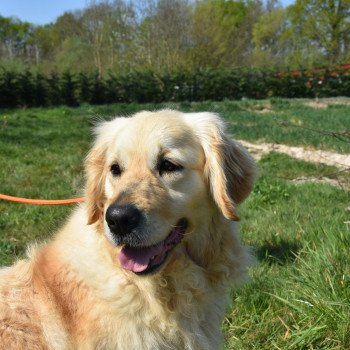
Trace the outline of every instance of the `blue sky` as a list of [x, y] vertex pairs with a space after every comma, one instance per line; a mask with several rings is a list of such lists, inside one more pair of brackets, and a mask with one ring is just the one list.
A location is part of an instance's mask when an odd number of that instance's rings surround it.
[[[17, 17], [23, 21], [28, 21], [35, 24], [46, 24], [52, 22], [60, 15], [69, 10], [75, 10], [84, 8], [89, 2], [89, 0], [0, 0], [0, 15], [7, 17], [12, 16]], [[294, 0], [281, 0], [282, 4], [285, 6], [294, 2]]]
[[89, 2], [88, 0], [0, 0], [0, 15], [7, 17], [12, 16], [17, 17], [24, 21], [28, 21], [35, 24], [46, 24], [52, 22], [60, 15], [69, 10], [75, 10], [84, 8]]

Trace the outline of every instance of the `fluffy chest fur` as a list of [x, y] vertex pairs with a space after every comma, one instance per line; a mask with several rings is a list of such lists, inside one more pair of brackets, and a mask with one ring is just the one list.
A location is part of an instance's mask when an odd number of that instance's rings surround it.
[[[36, 254], [34, 269], [40, 268], [39, 281], [41, 293], [45, 293], [45, 301], [51, 305], [46, 310], [56, 309], [55, 320], [60, 319], [66, 334], [66, 348], [91, 349], [217, 349], [222, 341], [220, 327], [227, 304], [227, 290], [232, 283], [244, 278], [246, 266], [249, 262], [249, 255], [246, 249], [239, 243], [234, 226], [225, 224], [216, 235], [218, 239], [214, 243], [208, 239], [202, 246], [208, 257], [212, 256], [205, 267], [199, 258], [203, 253], [190, 248], [190, 242], [176, 249], [167, 267], [160, 273], [150, 277], [134, 277], [132, 273], [123, 271], [119, 268], [104, 239], [93, 227], [85, 225], [83, 234], [75, 229], [83, 224], [84, 210], [80, 210], [74, 216], [55, 241]], [[52, 323], [52, 313], [47, 314], [44, 310], [41, 316], [42, 324]], [[220, 249], [221, 254], [217, 254], [216, 249]]]

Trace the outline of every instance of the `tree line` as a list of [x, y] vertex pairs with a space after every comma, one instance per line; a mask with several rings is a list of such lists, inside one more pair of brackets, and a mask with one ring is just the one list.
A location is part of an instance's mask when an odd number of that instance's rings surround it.
[[119, 103], [150, 103], [212, 100], [217, 101], [228, 99], [233, 100], [245, 98], [259, 99], [272, 97], [301, 98], [309, 97], [350, 96], [350, 71], [345, 69], [323, 70], [316, 71], [310, 70], [280, 73], [266, 69], [257, 69], [243, 68], [237, 69], [221, 68], [209, 69], [202, 70], [177, 70], [170, 73], [161, 73], [147, 70], [116, 74], [111, 72], [100, 78], [98, 71], [87, 73], [82, 72], [73, 74], [68, 71], [61, 73], [54, 72], [46, 75], [28, 70], [21, 72], [16, 72], [9, 70], [0, 70], [0, 108], [67, 105], [72, 106], [77, 106], [83, 103], [96, 104]]
[[[182, 0], [152, 0], [138, 1], [116, 0], [89, 1], [85, 8], [78, 11], [65, 13], [49, 25], [36, 25], [15, 19], [0, 16], [0, 65], [7, 70], [23, 72], [29, 67], [42, 74], [50, 74], [55, 71], [61, 74], [69, 70], [73, 75], [82, 72], [96, 72], [99, 79], [108, 79], [109, 74], [126, 74], [136, 71], [151, 71], [157, 74], [166, 74], [184, 69], [191, 70], [250, 68], [254, 67], [282, 69], [286, 67], [299, 68], [333, 65], [350, 61], [350, 0], [299, 0], [284, 9], [277, 0], [202, 0], [198, 1]], [[35, 76], [40, 81], [40, 75]]]

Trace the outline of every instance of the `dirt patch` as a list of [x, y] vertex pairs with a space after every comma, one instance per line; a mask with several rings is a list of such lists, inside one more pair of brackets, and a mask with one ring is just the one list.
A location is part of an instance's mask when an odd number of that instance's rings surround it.
[[319, 163], [337, 167], [338, 169], [342, 170], [350, 168], [350, 155], [346, 154], [342, 154], [326, 151], [320, 150], [306, 149], [302, 147], [290, 146], [285, 145], [281, 144], [273, 144], [267, 143], [255, 144], [242, 140], [238, 140], [242, 145], [247, 148], [254, 158], [258, 160], [263, 156], [272, 152], [283, 153], [289, 155], [290, 157], [306, 161], [308, 162]]
[[305, 102], [304, 105], [310, 107], [315, 108], [319, 108], [323, 109], [327, 108], [330, 105], [339, 105], [350, 106], [350, 100], [348, 99], [324, 99], [320, 100], [317, 100]]
[[324, 109], [328, 108], [328, 104], [324, 102], [311, 101], [309, 102], [305, 102], [304, 105], [310, 107], [315, 108], [319, 108]]
[[274, 111], [272, 109], [271, 103], [269, 102], [263, 102], [256, 104], [247, 106], [245, 109], [247, 111], [256, 113], [261, 114], [270, 113], [274, 113]]
[[273, 113], [273, 110], [269, 108], [264, 108], [260, 110], [255, 110], [254, 112], [262, 114], [269, 113]]
[[295, 184], [312, 183], [322, 183], [336, 187], [346, 191], [350, 191], [350, 183], [344, 179], [341, 178], [333, 179], [326, 177], [308, 177], [303, 176], [296, 178], [289, 181]]
[[[272, 152], [283, 153], [293, 158], [306, 161], [308, 162], [319, 163], [337, 167], [341, 172], [350, 169], [350, 155], [331, 152], [327, 151], [307, 149], [300, 147], [290, 146], [278, 144], [271, 144], [267, 143], [255, 144], [246, 141], [240, 140], [239, 141], [252, 155], [256, 160], [260, 160], [263, 156]], [[350, 191], [350, 183], [348, 179], [340, 175], [334, 178], [324, 177], [326, 176], [314, 177], [307, 177], [303, 176], [293, 179], [288, 180], [295, 184], [300, 184], [308, 182], [317, 183], [324, 183], [341, 189], [345, 191]]]

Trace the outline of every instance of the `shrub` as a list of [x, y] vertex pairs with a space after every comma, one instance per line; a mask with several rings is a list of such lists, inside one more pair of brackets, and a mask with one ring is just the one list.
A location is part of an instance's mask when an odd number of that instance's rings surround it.
[[74, 106], [73, 107], [78, 105], [77, 92], [77, 88], [78, 86], [75, 80], [74, 81], [74, 77], [69, 71], [65, 71], [62, 75], [60, 82], [61, 99], [63, 104], [70, 106]]
[[62, 94], [60, 84], [60, 77], [58, 73], [56, 72], [52, 72], [50, 76], [47, 78], [48, 98], [49, 104], [55, 106], [62, 104]]
[[2, 70], [0, 73], [0, 107], [15, 107], [21, 104], [21, 99], [19, 94], [20, 88], [19, 90], [18, 86], [15, 72]]
[[70, 106], [76, 106], [81, 103], [101, 104], [112, 103], [156, 103], [168, 101], [180, 102], [189, 101], [203, 101], [207, 100], [218, 101], [226, 99], [235, 100], [245, 98], [261, 99], [274, 97], [295, 98], [329, 97], [338, 96], [350, 96], [350, 72], [344, 69], [327, 69], [311, 71], [292, 71], [284, 73], [279, 73], [272, 70], [250, 69], [209, 69], [192, 71], [184, 69], [161, 74], [150, 71], [138, 71], [121, 74], [110, 72], [104, 77], [100, 77], [97, 73], [88, 73], [84, 72], [74, 75], [67, 71], [61, 74], [53, 72], [48, 76], [38, 73], [33, 74], [30, 70], [19, 73], [9, 70], [1, 69], [0, 74], [0, 107], [40, 106], [64, 104]]

